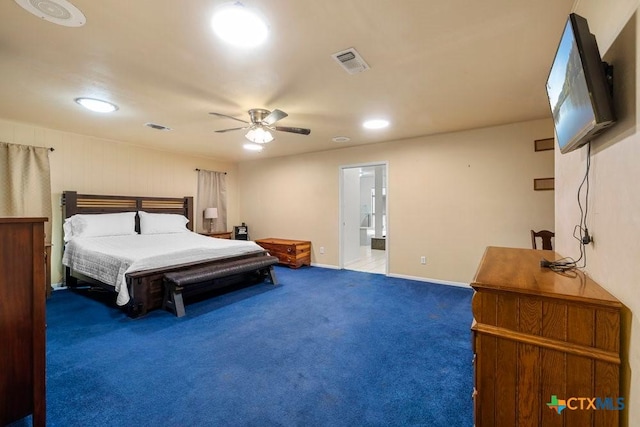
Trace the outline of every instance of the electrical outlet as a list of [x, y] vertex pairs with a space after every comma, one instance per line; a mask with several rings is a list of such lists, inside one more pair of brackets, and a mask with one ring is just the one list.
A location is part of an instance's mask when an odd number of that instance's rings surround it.
[[420, 263], [424, 265], [425, 263], [426, 265], [426, 258], [425, 256], [421, 256], [420, 261]]
[[320, 247], [319, 252], [321, 253], [319, 254], [323, 254], [325, 253], [325, 249], [324, 247]]

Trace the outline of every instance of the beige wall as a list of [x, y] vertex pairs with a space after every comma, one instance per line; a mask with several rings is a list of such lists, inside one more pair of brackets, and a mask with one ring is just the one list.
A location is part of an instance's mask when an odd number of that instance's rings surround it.
[[[241, 221], [248, 223], [251, 238], [275, 237], [312, 240], [312, 262], [320, 265], [339, 266], [339, 166], [371, 162], [388, 162], [388, 242], [390, 274], [451, 282], [470, 283], [486, 245], [530, 247], [530, 229], [554, 229], [554, 197], [552, 191], [533, 191], [533, 178], [553, 177], [553, 151], [534, 152], [534, 139], [550, 138], [553, 134], [552, 120], [539, 120], [523, 123], [309, 154], [239, 163]], [[419, 264], [420, 256], [427, 256], [427, 265]], [[325, 248], [325, 254], [318, 253], [321, 246]]]
[[74, 190], [81, 193], [171, 197], [196, 196], [197, 190], [197, 177], [196, 168], [223, 171], [227, 171], [228, 189], [228, 225], [231, 226], [238, 221], [238, 191], [236, 165], [204, 158], [188, 156], [149, 149], [117, 142], [36, 127], [30, 125], [0, 120], [0, 141], [29, 145], [52, 147], [56, 150], [50, 154], [53, 214], [52, 283], [59, 283], [62, 278], [61, 256], [62, 252], [61, 214], [60, 197], [64, 190]]
[[[614, 102], [619, 121], [615, 126], [592, 142], [590, 184], [587, 225], [595, 242], [586, 248], [586, 273], [622, 301], [631, 312], [623, 331], [624, 343], [623, 389], [622, 394], [628, 406], [628, 420], [640, 421], [640, 323], [637, 316], [640, 311], [638, 291], [640, 284], [640, 191], [638, 187], [640, 180], [640, 136], [637, 131], [638, 115], [638, 47], [637, 36], [638, 32], [637, 1], [615, 0], [604, 2], [597, 0], [582, 0], [574, 11], [588, 20], [591, 32], [595, 34], [604, 59], [614, 66]], [[576, 199], [577, 189], [586, 172], [587, 146], [564, 156], [556, 151], [556, 240], [558, 253], [575, 258], [579, 256], [578, 244], [573, 238], [573, 231], [580, 217]]]

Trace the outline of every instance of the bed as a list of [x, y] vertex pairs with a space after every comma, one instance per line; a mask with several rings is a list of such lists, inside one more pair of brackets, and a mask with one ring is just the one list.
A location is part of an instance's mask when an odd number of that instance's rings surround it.
[[[162, 306], [164, 294], [163, 278], [166, 273], [179, 271], [186, 272], [207, 267], [214, 269], [223, 267], [240, 259], [267, 256], [266, 251], [253, 242], [219, 239], [193, 233], [193, 197], [167, 198], [79, 194], [73, 191], [65, 191], [62, 196], [65, 242], [63, 258], [65, 284], [69, 289], [88, 284], [115, 292], [117, 304], [131, 317], [141, 316]], [[259, 271], [251, 271], [217, 279], [210, 287], [222, 287], [240, 283], [258, 283], [266, 276]], [[102, 232], [106, 229], [126, 231]], [[101, 232], [92, 233], [90, 228]], [[78, 220], [83, 225], [78, 229]]]

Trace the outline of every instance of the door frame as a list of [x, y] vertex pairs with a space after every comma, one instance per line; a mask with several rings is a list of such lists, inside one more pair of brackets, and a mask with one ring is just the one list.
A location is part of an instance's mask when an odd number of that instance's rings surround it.
[[386, 231], [385, 242], [385, 276], [389, 275], [389, 263], [390, 241], [389, 236], [391, 235], [390, 231], [389, 194], [389, 161], [378, 161], [376, 162], [371, 162], [343, 165], [339, 166], [339, 222], [338, 226], [339, 234], [339, 268], [344, 270], [344, 236], [343, 232], [344, 224], [344, 177], [343, 179], [345, 169], [359, 168], [377, 166], [384, 166], [386, 195], [385, 202], [385, 210], [386, 222], [385, 227]]

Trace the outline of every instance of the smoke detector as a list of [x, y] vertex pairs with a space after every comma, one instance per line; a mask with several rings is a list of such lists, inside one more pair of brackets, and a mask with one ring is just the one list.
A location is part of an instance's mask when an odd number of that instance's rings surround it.
[[17, 4], [32, 14], [52, 23], [69, 27], [78, 27], [82, 26], [86, 23], [86, 19], [83, 13], [72, 4], [65, 0], [14, 0]]
[[356, 48], [350, 48], [345, 50], [335, 53], [331, 55], [342, 67], [346, 71], [350, 74], [355, 74], [369, 69], [369, 66], [355, 49]]

